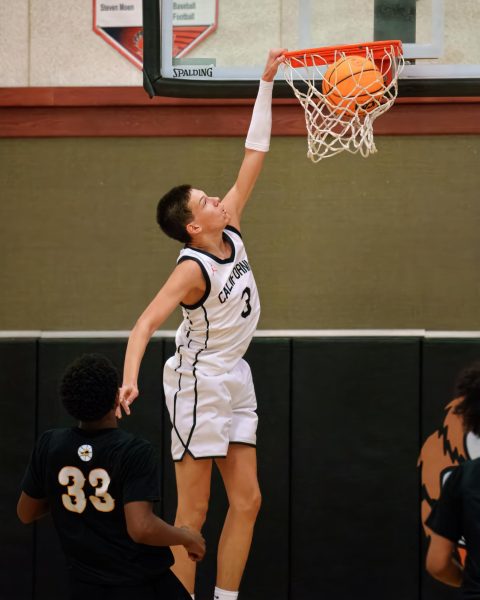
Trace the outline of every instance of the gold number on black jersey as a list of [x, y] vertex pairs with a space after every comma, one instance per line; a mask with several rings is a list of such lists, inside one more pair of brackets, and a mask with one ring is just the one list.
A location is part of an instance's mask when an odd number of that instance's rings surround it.
[[110, 478], [108, 474], [104, 469], [96, 468], [89, 473], [89, 482], [95, 489], [95, 496], [89, 496], [89, 499], [97, 510], [101, 512], [109, 512], [113, 510], [115, 505], [115, 502], [111, 495], [107, 492], [110, 482]]
[[85, 510], [86, 504], [86, 498], [83, 489], [85, 478], [82, 472], [76, 467], [67, 466], [62, 468], [58, 475], [58, 480], [61, 485], [67, 487], [67, 493], [62, 495], [62, 501], [66, 509], [72, 512], [81, 513]]
[[[61, 485], [67, 487], [67, 493], [62, 495], [62, 502], [66, 509], [72, 512], [81, 513], [85, 510], [87, 503], [86, 497], [84, 491], [85, 478], [81, 470], [76, 467], [66, 466], [61, 469], [58, 475], [58, 480]], [[98, 511], [103, 512], [109, 512], [113, 510], [115, 505], [115, 501], [107, 491], [110, 483], [110, 478], [106, 470], [100, 468], [96, 468], [91, 471], [88, 476], [89, 483], [95, 488], [95, 495], [90, 495], [89, 500]]]
[[252, 310], [252, 308], [249, 301], [250, 301], [251, 291], [249, 287], [245, 287], [245, 288], [242, 293], [241, 297], [245, 300], [245, 307], [241, 314], [242, 317], [245, 318], [249, 316]]

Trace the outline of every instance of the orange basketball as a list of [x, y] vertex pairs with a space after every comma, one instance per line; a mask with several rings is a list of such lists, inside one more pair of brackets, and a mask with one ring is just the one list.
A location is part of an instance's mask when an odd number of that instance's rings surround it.
[[322, 89], [327, 103], [336, 114], [352, 115], [358, 109], [363, 113], [369, 112], [377, 106], [383, 95], [384, 85], [383, 76], [374, 63], [365, 57], [355, 55], [343, 58], [330, 65], [325, 73], [322, 85]]

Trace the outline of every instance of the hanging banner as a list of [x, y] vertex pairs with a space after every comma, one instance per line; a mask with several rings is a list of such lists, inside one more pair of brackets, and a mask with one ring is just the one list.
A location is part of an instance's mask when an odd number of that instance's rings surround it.
[[[142, 0], [126, 0], [122, 2], [115, 0], [93, 0], [93, 30], [108, 43], [140, 69], [143, 67], [143, 45]], [[172, 54], [173, 58], [180, 58], [186, 56], [191, 49], [216, 30], [218, 21], [218, 0], [172, 0], [172, 31], [173, 45]]]
[[173, 41], [172, 58], [180, 58], [186, 56], [187, 53], [204, 39], [216, 30], [218, 19], [218, 0], [179, 0], [173, 2], [172, 24], [173, 36]]
[[142, 0], [126, 0], [122, 2], [110, 0], [93, 0], [93, 30], [108, 43], [140, 69], [143, 67], [143, 37], [142, 14]]

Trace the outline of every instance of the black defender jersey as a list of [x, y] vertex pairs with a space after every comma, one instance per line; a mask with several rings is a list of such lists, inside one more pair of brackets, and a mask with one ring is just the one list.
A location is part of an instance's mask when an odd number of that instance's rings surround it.
[[91, 583], [112, 585], [137, 584], [155, 579], [173, 564], [173, 557], [168, 547], [154, 547], [136, 543], [128, 536], [123, 505], [133, 501], [155, 501], [159, 499], [160, 486], [159, 467], [152, 445], [118, 428], [89, 431], [78, 428], [48, 430], [38, 440], [22, 483], [23, 492], [35, 499], [48, 498], [53, 520], [73, 575], [78, 579]]
[[463, 463], [451, 472], [443, 488], [439, 499], [434, 506], [428, 518], [426, 523], [435, 533], [456, 543], [463, 537], [467, 548], [467, 555], [462, 586], [462, 597], [467, 600], [480, 599], [480, 458], [474, 460]]

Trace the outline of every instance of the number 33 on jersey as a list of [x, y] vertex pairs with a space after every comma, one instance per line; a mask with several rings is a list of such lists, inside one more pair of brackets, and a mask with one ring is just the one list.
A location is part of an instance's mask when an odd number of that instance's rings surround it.
[[[87, 505], [87, 500], [84, 489], [86, 480], [84, 475], [79, 468], [71, 466], [65, 466], [60, 471], [58, 475], [58, 480], [60, 484], [66, 488], [66, 493], [62, 494], [62, 500], [64, 507], [68, 510], [79, 514], [83, 513]], [[95, 490], [95, 495], [90, 495], [88, 499], [97, 511], [104, 512], [111, 512], [115, 506], [115, 501], [107, 491], [110, 484], [110, 478], [106, 470], [99, 468], [95, 468], [88, 473], [88, 482]]]

